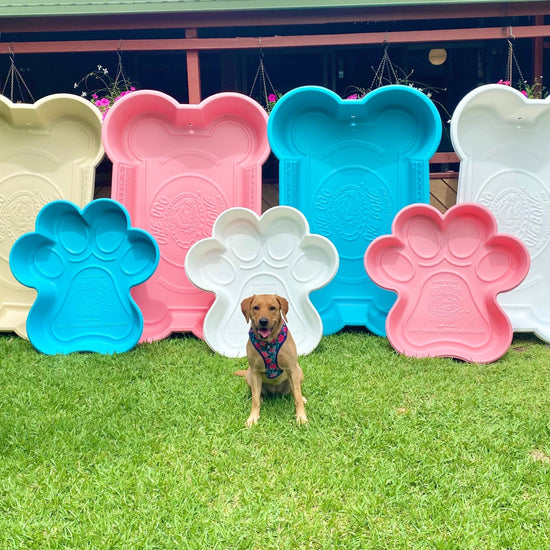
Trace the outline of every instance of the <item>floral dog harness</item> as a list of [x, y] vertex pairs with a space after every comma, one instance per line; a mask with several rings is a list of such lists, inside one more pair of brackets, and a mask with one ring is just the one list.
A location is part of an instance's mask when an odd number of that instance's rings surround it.
[[284, 372], [278, 367], [277, 358], [280, 348], [286, 340], [288, 335], [288, 327], [283, 323], [281, 330], [275, 339], [269, 342], [270, 341], [259, 340], [252, 329], [249, 332], [250, 339], [255, 349], [259, 352], [263, 359], [266, 371], [265, 374], [268, 379], [275, 379]]

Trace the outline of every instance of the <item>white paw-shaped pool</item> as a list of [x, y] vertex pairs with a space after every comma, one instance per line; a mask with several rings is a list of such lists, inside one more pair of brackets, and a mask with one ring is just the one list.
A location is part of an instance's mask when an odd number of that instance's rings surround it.
[[248, 333], [248, 328], [240, 308], [240, 301], [253, 294], [279, 294], [289, 300], [288, 325], [294, 337], [299, 354], [307, 354], [314, 350], [321, 338], [323, 330], [320, 316], [309, 300], [309, 293], [329, 283], [338, 269], [338, 255], [334, 246], [328, 239], [319, 235], [310, 234], [307, 220], [299, 211], [290, 207], [280, 206], [272, 208], [259, 218], [251, 209], [233, 208], [226, 211], [217, 218], [213, 228], [212, 237], [195, 243], [187, 254], [185, 267], [188, 278], [198, 287], [216, 293], [216, 298], [204, 320], [204, 338], [212, 350], [229, 357], [244, 357]]
[[150, 277], [158, 264], [159, 256], [158, 246], [149, 234], [139, 229], [131, 228], [128, 214], [120, 204], [109, 199], [99, 199], [90, 203], [82, 210], [69, 201], [55, 201], [45, 206], [37, 215], [35, 232], [25, 234], [16, 241], [10, 253], [10, 266], [14, 276], [23, 284], [37, 290], [37, 297], [27, 317], [27, 331], [30, 341], [38, 350], [49, 354], [88, 351], [110, 353], [127, 351], [137, 343], [143, 329], [143, 319], [140, 311], [131, 297], [130, 289]]
[[394, 221], [392, 235], [380, 237], [371, 243], [365, 255], [365, 266], [370, 277], [379, 285], [397, 291], [398, 297], [387, 318], [386, 327], [388, 339], [397, 352], [416, 357], [443, 356], [478, 362], [491, 362], [503, 355], [509, 347], [513, 334], [510, 322], [496, 300], [497, 294], [511, 289], [521, 283], [529, 270], [529, 255], [525, 246], [515, 237], [497, 233], [496, 221], [489, 210], [477, 204], [464, 204], [453, 206], [444, 216], [431, 206], [418, 204], [403, 208]]

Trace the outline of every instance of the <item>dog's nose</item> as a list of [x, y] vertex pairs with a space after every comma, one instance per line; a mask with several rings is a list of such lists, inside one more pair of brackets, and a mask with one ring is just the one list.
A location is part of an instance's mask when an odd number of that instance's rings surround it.
[[263, 317], [258, 320], [260, 326], [265, 327], [268, 325], [269, 321], [267, 318]]

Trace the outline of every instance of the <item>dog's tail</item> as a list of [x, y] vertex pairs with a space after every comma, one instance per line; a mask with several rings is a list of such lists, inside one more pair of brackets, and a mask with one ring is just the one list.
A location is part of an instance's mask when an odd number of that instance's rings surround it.
[[247, 371], [245, 370], [238, 370], [233, 373], [236, 376], [244, 377], [245, 376]]

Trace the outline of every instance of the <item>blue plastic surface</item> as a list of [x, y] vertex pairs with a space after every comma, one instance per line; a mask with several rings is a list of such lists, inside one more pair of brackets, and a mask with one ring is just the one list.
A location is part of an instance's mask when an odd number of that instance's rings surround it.
[[152, 275], [159, 261], [158, 245], [150, 234], [140, 229], [131, 228], [128, 213], [122, 205], [110, 199], [96, 199], [81, 210], [73, 203], [61, 200], [52, 202], [43, 207], [36, 219], [35, 232], [23, 235], [14, 244], [10, 253], [10, 268], [18, 281], [37, 290], [37, 297], [27, 317], [27, 333], [30, 341], [39, 351], [48, 354], [88, 351], [104, 353], [117, 353], [128, 351], [139, 341], [143, 328], [143, 316], [130, 294], [130, 288], [143, 282]]
[[433, 103], [425, 94], [409, 86], [392, 85], [376, 89], [361, 100], [343, 100], [333, 92], [321, 87], [309, 86], [295, 89], [283, 96], [271, 111], [268, 123], [268, 138], [273, 151], [280, 161], [279, 182], [280, 204], [295, 207], [305, 215], [312, 231], [328, 238], [334, 243], [339, 253], [340, 265], [337, 275], [329, 285], [312, 293], [310, 299], [321, 315], [325, 334], [331, 334], [348, 325], [364, 326], [376, 334], [385, 336], [385, 319], [396, 298], [396, 293], [381, 288], [371, 281], [364, 269], [363, 258], [368, 245], [378, 236], [390, 233], [393, 219], [402, 208], [411, 203], [429, 203], [429, 161], [441, 139], [441, 119]]

